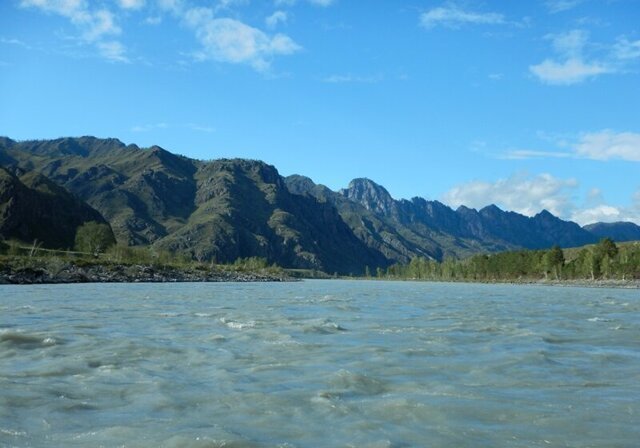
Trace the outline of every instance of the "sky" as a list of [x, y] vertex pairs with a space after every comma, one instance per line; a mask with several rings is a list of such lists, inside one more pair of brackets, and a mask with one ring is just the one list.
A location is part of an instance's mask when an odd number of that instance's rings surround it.
[[259, 159], [276, 166], [282, 175], [302, 174], [333, 189], [345, 188], [352, 178], [367, 177], [386, 187], [395, 198], [423, 197], [456, 207], [462, 204], [477, 208], [492, 204], [531, 216], [543, 209], [581, 224], [599, 221], [640, 221], [640, 0], [421, 1], [385, 0], [1, 0], [0, 5], [0, 134], [18, 140], [90, 135], [115, 138], [144, 147], [158, 145], [170, 151], [203, 160], [230, 157]]

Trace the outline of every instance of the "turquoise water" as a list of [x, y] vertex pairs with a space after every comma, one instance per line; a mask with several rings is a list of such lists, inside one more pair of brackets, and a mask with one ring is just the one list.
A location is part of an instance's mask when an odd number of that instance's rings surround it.
[[0, 446], [37, 447], [415, 447], [638, 447], [640, 442], [640, 293], [636, 290], [520, 286], [348, 281], [310, 281], [284, 284], [116, 284], [0, 286]]

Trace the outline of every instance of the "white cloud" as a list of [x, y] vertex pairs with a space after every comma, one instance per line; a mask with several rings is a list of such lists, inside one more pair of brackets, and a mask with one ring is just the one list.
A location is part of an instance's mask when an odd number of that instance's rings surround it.
[[613, 72], [612, 68], [597, 62], [593, 63], [585, 62], [578, 58], [574, 58], [559, 62], [548, 59], [539, 64], [530, 66], [530, 71], [543, 82], [553, 85], [567, 85], [576, 84], [599, 75]]
[[144, 0], [118, 0], [118, 3], [121, 8], [126, 9], [135, 10], [140, 9], [145, 6], [146, 1]]
[[264, 71], [268, 69], [273, 57], [279, 55], [288, 55], [298, 51], [302, 48], [286, 35], [279, 33], [271, 36], [258, 29], [237, 20], [228, 18], [216, 18], [212, 10], [208, 8], [192, 8], [185, 13], [184, 18], [187, 25], [195, 31], [197, 38], [202, 46], [202, 51], [197, 54], [198, 58], [202, 60], [210, 59], [222, 62], [241, 64], [247, 64], [259, 71]]
[[280, 23], [286, 23], [288, 19], [288, 15], [285, 11], [277, 10], [279, 11], [275, 11], [272, 15], [268, 16], [265, 20], [266, 25], [270, 28], [275, 28]]
[[620, 159], [630, 161], [640, 161], [640, 133], [625, 132], [619, 133], [609, 130], [605, 130], [598, 132], [584, 134], [573, 148], [578, 157], [600, 160]]
[[579, 183], [574, 179], [561, 179], [548, 174], [541, 174], [536, 176], [520, 173], [505, 179], [500, 179], [494, 182], [482, 181], [474, 181], [456, 186], [443, 195], [442, 201], [455, 208], [462, 205], [478, 209], [493, 203], [505, 210], [518, 212], [526, 216], [533, 216], [544, 209], [565, 220], [571, 220], [581, 225], [585, 225], [597, 222], [631, 221], [640, 224], [640, 188], [635, 194], [631, 206], [615, 206], [606, 203], [600, 190], [595, 188], [586, 193], [586, 201], [580, 206], [576, 205], [575, 196]]
[[517, 174], [505, 179], [500, 179], [496, 182], [476, 181], [469, 182], [455, 187], [443, 195], [443, 201], [455, 208], [461, 205], [477, 208], [481, 208], [487, 205], [495, 204], [502, 208], [520, 213], [528, 216], [532, 216], [544, 209], [557, 216], [565, 216], [568, 209], [571, 209], [571, 193], [578, 185], [576, 179], [560, 179], [548, 174], [541, 174], [534, 177], [527, 174]]
[[451, 28], [456, 28], [465, 24], [474, 24], [497, 25], [506, 23], [504, 16], [501, 14], [493, 12], [482, 13], [464, 10], [454, 5], [437, 7], [425, 12], [420, 15], [420, 24], [426, 28], [432, 28], [440, 25]]
[[566, 33], [547, 35], [547, 39], [552, 41], [552, 46], [559, 57], [558, 59], [546, 59], [542, 62], [529, 67], [530, 72], [542, 82], [553, 85], [572, 85], [603, 74], [616, 72], [616, 70], [612, 65], [602, 61], [594, 60], [587, 60], [584, 55], [585, 49], [588, 43], [588, 34], [582, 30], [573, 30]]
[[121, 31], [112, 12], [104, 8], [95, 10], [89, 8], [89, 3], [84, 0], [21, 0], [21, 7], [38, 9], [46, 13], [57, 14], [66, 18], [79, 30], [81, 38], [85, 43], [96, 45], [100, 54], [111, 61], [126, 62], [125, 49], [122, 43], [112, 40], [111, 36], [119, 35]]
[[551, 13], [557, 13], [569, 10], [574, 8], [585, 0], [546, 0], [545, 4]]
[[570, 218], [581, 225], [591, 224], [597, 222], [613, 222], [629, 220], [622, 209], [610, 205], [602, 204], [593, 207], [575, 211]]
[[587, 194], [587, 201], [584, 207], [574, 210], [570, 218], [581, 225], [591, 224], [597, 222], [609, 222], [628, 221], [640, 224], [640, 188], [635, 192], [630, 206], [613, 206], [606, 203], [601, 193], [597, 188]]

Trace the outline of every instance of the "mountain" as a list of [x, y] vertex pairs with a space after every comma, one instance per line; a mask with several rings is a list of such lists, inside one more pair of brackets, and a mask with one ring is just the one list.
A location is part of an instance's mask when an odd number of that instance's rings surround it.
[[356, 237], [330, 204], [322, 203], [313, 198], [292, 194], [275, 168], [262, 162], [236, 159], [204, 162], [173, 154], [157, 146], [144, 149], [112, 139], [82, 137], [40, 141], [15, 142], [9, 139], [0, 140], [0, 160], [11, 168], [40, 174], [73, 193], [100, 212], [110, 223], [119, 242], [130, 245], [152, 245], [158, 248], [179, 251], [197, 259], [230, 262], [239, 257], [259, 256], [287, 267], [318, 269], [328, 272], [361, 273], [365, 266], [386, 266], [390, 261]]
[[357, 179], [352, 181], [347, 189], [341, 190], [341, 194], [347, 198], [360, 204], [368, 210], [372, 210], [389, 220], [395, 226], [401, 226], [408, 229], [415, 235], [437, 242], [440, 247], [446, 250], [443, 255], [460, 256], [462, 249], [495, 251], [519, 248], [536, 249], [547, 248], [555, 244], [565, 247], [573, 247], [595, 242], [595, 237], [575, 223], [561, 220], [545, 210], [531, 218], [514, 212], [504, 211], [492, 204], [478, 211], [464, 207], [455, 210], [437, 201], [430, 201], [420, 198], [409, 200], [394, 200], [384, 188], [367, 179]]
[[596, 223], [584, 226], [583, 228], [587, 231], [599, 238], [603, 238], [607, 237], [619, 242], [632, 241], [640, 241], [640, 226], [637, 225], [631, 222], [615, 222], [611, 223]]
[[0, 168], [0, 236], [4, 239], [16, 239], [27, 242], [37, 241], [50, 248], [73, 248], [77, 229], [84, 223], [92, 221], [107, 223], [100, 213], [45, 177], [35, 172], [29, 172], [19, 177], [3, 168]]
[[[156, 248], [181, 252], [196, 259], [228, 262], [240, 257], [259, 256], [286, 267], [308, 268], [341, 273], [360, 273], [366, 268], [384, 267], [397, 262], [405, 263], [418, 256], [441, 260], [448, 257], [463, 258], [474, 254], [523, 248], [538, 249], [558, 244], [565, 247], [578, 246], [597, 241], [599, 237], [574, 223], [561, 220], [545, 210], [532, 218], [502, 210], [493, 205], [477, 210], [462, 206], [455, 210], [439, 202], [419, 198], [395, 200], [384, 187], [368, 179], [355, 179], [344, 189], [336, 192], [303, 176], [296, 175], [283, 178], [274, 167], [260, 161], [236, 159], [200, 161], [171, 153], [157, 146], [146, 148], [125, 144], [118, 140], [82, 137], [20, 142], [0, 137], [0, 165], [15, 173], [38, 177], [41, 182], [70, 193], [103, 216], [110, 224], [119, 243], [130, 245], [150, 245]], [[26, 200], [3, 188], [2, 194], [24, 204]]]

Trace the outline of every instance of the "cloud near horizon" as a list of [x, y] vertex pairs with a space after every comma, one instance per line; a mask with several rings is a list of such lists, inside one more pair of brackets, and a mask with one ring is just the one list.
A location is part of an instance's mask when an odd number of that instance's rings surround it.
[[463, 205], [478, 209], [491, 204], [495, 204], [504, 209], [517, 212], [527, 216], [532, 216], [545, 209], [557, 216], [566, 216], [566, 209], [570, 208], [572, 191], [579, 185], [575, 179], [559, 179], [549, 174], [540, 174], [534, 177], [524, 173], [519, 173], [505, 179], [500, 179], [494, 182], [476, 180], [456, 186], [444, 194], [442, 198], [444, 202], [455, 208]]
[[454, 208], [464, 205], [473, 208], [480, 209], [488, 205], [494, 204], [505, 210], [512, 211], [528, 216], [533, 216], [545, 209], [562, 219], [574, 221], [581, 225], [585, 225], [597, 222], [631, 221], [640, 225], [640, 188], [635, 194], [630, 207], [617, 207], [606, 203], [598, 190], [590, 192], [586, 202], [581, 207], [576, 204], [575, 196], [579, 183], [575, 178], [561, 179], [545, 173], [534, 176], [524, 173], [517, 173], [508, 178], [500, 179], [493, 182], [476, 180], [453, 187], [442, 196], [442, 201]]

